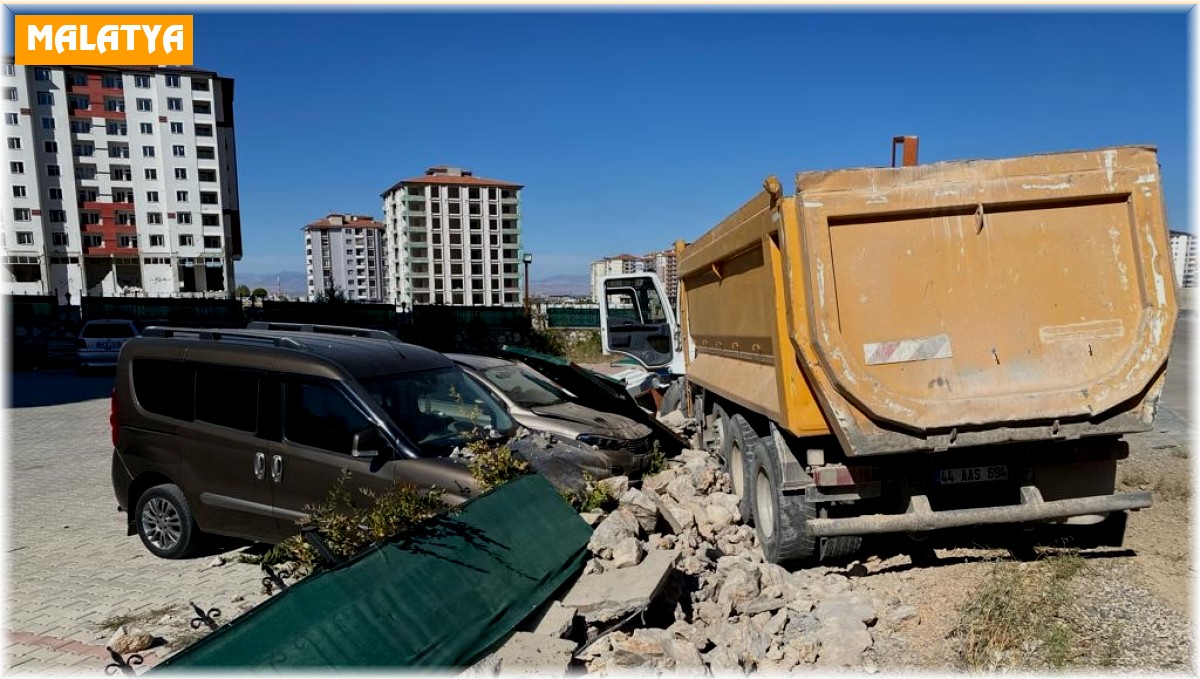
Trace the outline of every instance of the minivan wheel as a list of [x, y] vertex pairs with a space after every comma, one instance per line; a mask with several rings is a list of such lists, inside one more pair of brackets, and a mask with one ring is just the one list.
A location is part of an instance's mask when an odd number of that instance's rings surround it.
[[148, 489], [138, 500], [135, 511], [137, 531], [143, 543], [150, 552], [162, 558], [177, 559], [186, 556], [194, 545], [197, 532], [191, 510], [181, 490], [175, 484], [162, 484]]

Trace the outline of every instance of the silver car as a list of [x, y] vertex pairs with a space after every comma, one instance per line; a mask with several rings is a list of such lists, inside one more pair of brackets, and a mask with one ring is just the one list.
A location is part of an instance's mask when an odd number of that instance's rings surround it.
[[613, 467], [613, 474], [636, 474], [644, 469], [653, 450], [653, 437], [651, 428], [621, 415], [596, 410], [575, 402], [572, 396], [548, 378], [524, 364], [510, 360], [472, 355], [451, 353], [445, 355], [463, 367], [466, 372], [480, 380], [494, 395], [506, 405], [513, 419], [530, 430], [547, 433], [593, 446], [606, 454]]
[[132, 321], [121, 319], [97, 319], [87, 321], [81, 329], [77, 339], [76, 366], [77, 370], [82, 371], [90, 367], [103, 366], [116, 366], [121, 348], [127, 340], [140, 334], [137, 327]]

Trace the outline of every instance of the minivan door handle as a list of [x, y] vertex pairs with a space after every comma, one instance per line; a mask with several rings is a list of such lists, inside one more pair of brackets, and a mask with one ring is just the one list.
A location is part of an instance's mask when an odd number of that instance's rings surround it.
[[254, 460], [254, 475], [257, 480], [262, 480], [265, 476], [265, 469], [266, 467], [265, 454], [261, 452], [256, 452]]
[[283, 472], [283, 461], [281, 455], [274, 455], [272, 458], [272, 468], [271, 473], [273, 481], [278, 482], [281, 480]]

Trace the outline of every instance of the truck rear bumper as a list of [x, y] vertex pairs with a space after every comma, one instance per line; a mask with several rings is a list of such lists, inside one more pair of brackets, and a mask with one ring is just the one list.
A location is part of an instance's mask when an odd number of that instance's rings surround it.
[[1020, 505], [939, 511], [932, 510], [926, 496], [922, 495], [913, 496], [907, 513], [891, 515], [880, 514], [854, 517], [812, 519], [807, 522], [807, 532], [814, 537], [929, 531], [970, 525], [1023, 523], [1060, 519], [1076, 516], [1146, 508], [1152, 504], [1150, 492], [1136, 492], [1050, 501], [1044, 501], [1036, 486], [1022, 486]]

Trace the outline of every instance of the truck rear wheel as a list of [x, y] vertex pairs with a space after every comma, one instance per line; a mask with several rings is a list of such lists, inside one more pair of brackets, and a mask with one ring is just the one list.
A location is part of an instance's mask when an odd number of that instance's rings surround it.
[[758, 437], [745, 419], [740, 414], [727, 419], [726, 444], [723, 450], [724, 470], [730, 477], [733, 493], [739, 498], [739, 509], [743, 522], [753, 526], [755, 521], [751, 499], [754, 493], [750, 486], [754, 481], [750, 473], [753, 458], [751, 446], [757, 441]]
[[785, 495], [780, 491], [782, 475], [776, 455], [769, 454], [754, 456], [751, 489], [754, 523], [759, 543], [768, 562], [779, 564], [807, 560], [813, 556], [815, 551], [815, 540], [807, 533], [807, 522], [815, 516], [815, 507], [806, 501], [802, 495]]

